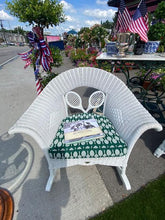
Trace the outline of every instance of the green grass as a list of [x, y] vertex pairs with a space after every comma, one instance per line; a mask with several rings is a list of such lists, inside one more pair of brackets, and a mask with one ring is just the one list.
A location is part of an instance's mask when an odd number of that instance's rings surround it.
[[90, 219], [93, 220], [164, 220], [165, 218], [165, 175], [163, 175], [156, 180], [148, 184], [139, 191], [129, 196], [129, 197], [113, 206], [97, 216], [93, 218]]

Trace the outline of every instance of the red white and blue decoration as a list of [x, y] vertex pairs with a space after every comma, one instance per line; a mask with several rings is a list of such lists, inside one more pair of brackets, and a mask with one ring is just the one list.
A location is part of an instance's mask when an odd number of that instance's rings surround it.
[[130, 13], [125, 4], [125, 1], [124, 0], [120, 0], [120, 5], [118, 15], [118, 17], [116, 29], [118, 29], [119, 32], [127, 32], [131, 21], [131, 17]]
[[36, 60], [34, 68], [34, 72], [36, 84], [37, 93], [38, 95], [40, 94], [42, 90], [41, 81], [39, 73], [40, 64], [45, 72], [46, 70], [46, 72], [51, 70], [51, 68], [50, 64], [53, 63], [53, 59], [51, 55], [51, 52], [47, 44], [44, 39], [43, 35], [42, 35], [40, 27], [34, 27], [31, 32], [28, 33], [27, 36], [32, 47], [33, 48], [29, 51], [25, 53], [19, 54], [21, 56], [22, 60], [26, 61], [26, 65], [23, 67], [26, 68], [31, 64], [32, 64], [31, 54], [34, 53], [37, 59]]
[[137, 33], [140, 37], [141, 40], [145, 42], [148, 42], [147, 31], [148, 33], [148, 15], [144, 0], [142, 0], [138, 6], [133, 16], [129, 27], [129, 31], [133, 33]]
[[149, 42], [148, 41], [147, 33], [149, 29], [148, 20], [148, 14], [146, 5], [145, 0], [141, 0], [132, 18], [131, 17], [129, 10], [127, 8], [124, 0], [120, 0], [120, 5], [118, 15], [117, 22], [114, 33], [116, 34], [117, 32], [124, 33], [129, 31], [130, 32], [135, 34], [136, 33], [139, 35], [141, 40], [145, 42]]

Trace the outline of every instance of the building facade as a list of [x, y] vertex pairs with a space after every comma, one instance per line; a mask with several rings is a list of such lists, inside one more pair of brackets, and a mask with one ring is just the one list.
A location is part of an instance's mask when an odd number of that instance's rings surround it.
[[16, 43], [14, 44], [21, 43], [25, 43], [25, 37], [23, 35], [12, 33], [0, 31], [0, 38], [2, 42], [9, 43]]
[[[140, 0], [125, 0], [125, 3], [131, 14], [132, 15], [133, 15], [135, 10], [136, 10], [137, 7], [140, 2]], [[163, 0], [146, 0], [145, 3], [146, 1], [147, 11], [150, 12], [154, 12], [157, 7], [157, 5]], [[107, 4], [112, 7], [117, 7], [117, 9], [120, 5], [120, 0], [108, 0]]]

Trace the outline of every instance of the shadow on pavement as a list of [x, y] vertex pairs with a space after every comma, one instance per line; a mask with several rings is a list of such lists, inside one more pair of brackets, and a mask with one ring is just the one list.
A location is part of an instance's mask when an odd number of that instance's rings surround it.
[[33, 161], [34, 155], [33, 150], [31, 146], [28, 142], [24, 141], [22, 134], [10, 135], [6, 133], [2, 135], [0, 137], [0, 185], [3, 187], [7, 188], [10, 192], [14, 192], [19, 188], [21, 184], [26, 178], [31, 168]]
[[158, 146], [159, 148], [159, 146], [165, 138], [165, 128], [162, 128], [164, 129], [160, 132], [158, 132], [153, 129], [146, 131], [141, 137], [141, 138], [144, 142], [146, 147], [148, 147], [151, 151], [151, 153], [155, 153], [153, 152], [155, 151]]
[[59, 172], [55, 178], [54, 183], [50, 192], [48, 192], [44, 191], [47, 179], [45, 179], [45, 173], [48, 171], [44, 168], [47, 167], [47, 166], [45, 158], [43, 157], [40, 163], [40, 169], [38, 174], [38, 178], [32, 179], [27, 180], [25, 183], [22, 188], [22, 192], [20, 200], [18, 205], [17, 216], [17, 220], [22, 220], [22, 219], [26, 220], [33, 219], [53, 219], [60, 220], [61, 218], [62, 208], [66, 206], [68, 202], [70, 195], [70, 185], [65, 168], [60, 169]]

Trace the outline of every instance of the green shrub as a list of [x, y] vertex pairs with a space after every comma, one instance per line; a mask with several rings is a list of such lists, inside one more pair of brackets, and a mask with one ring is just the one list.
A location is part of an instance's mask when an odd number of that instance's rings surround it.
[[70, 59], [73, 60], [71, 61], [75, 63], [79, 61], [87, 61], [89, 58], [90, 57], [89, 54], [86, 53], [86, 49], [77, 48], [79, 49], [72, 50], [70, 55]]
[[156, 40], [161, 41], [161, 45], [165, 46], [165, 24], [161, 23], [157, 23], [153, 25], [152, 25], [149, 30], [148, 35], [149, 40], [154, 41]]
[[43, 76], [41, 80], [41, 83], [43, 88], [54, 78], [58, 75], [58, 73], [50, 72], [50, 71], [46, 73], [47, 74]]
[[55, 47], [50, 47], [51, 52], [53, 60], [53, 63], [51, 63], [52, 68], [53, 67], [58, 67], [62, 65], [62, 57], [60, 49], [56, 47], [54, 48]]
[[[165, 44], [165, 25], [164, 21], [165, 17], [165, 1], [163, 1], [159, 3], [153, 15], [156, 23], [150, 26], [148, 33], [148, 36], [149, 40], [154, 41], [160, 41], [159, 53], [160, 52], [164, 52]], [[152, 18], [151, 19], [152, 21]]]
[[64, 51], [66, 56], [68, 57], [71, 52], [74, 48], [70, 45], [66, 45], [65, 48], [65, 50]]

